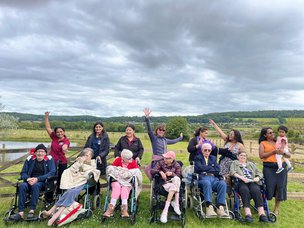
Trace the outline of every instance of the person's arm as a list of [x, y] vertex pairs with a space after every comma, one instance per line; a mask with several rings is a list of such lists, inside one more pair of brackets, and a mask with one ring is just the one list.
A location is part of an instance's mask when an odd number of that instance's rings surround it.
[[197, 151], [199, 147], [199, 144], [197, 142], [197, 138], [195, 137], [191, 139], [187, 147], [187, 151], [191, 154], [195, 154]]
[[228, 136], [224, 133], [220, 127], [211, 119], [210, 118], [209, 122], [216, 130], [220, 135], [222, 138], [222, 139], [226, 141]]
[[[201, 159], [205, 159], [203, 157], [199, 157], [199, 159], [195, 159], [194, 166], [194, 172], [199, 174], [202, 173], [207, 172], [205, 173], [209, 172], [212, 167], [207, 165], [203, 165], [203, 160]], [[197, 156], [196, 158], [198, 158]]]
[[182, 140], [183, 139], [182, 132], [181, 135], [179, 138], [173, 139], [167, 139], [166, 137], [166, 141], [168, 145], [177, 143], [178, 142]]
[[49, 116], [50, 112], [45, 112], [45, 128], [48, 134], [51, 135], [52, 131], [52, 130], [49, 120]]
[[122, 138], [124, 137], [121, 137], [115, 146], [114, 157], [117, 158], [115, 157], [120, 157], [120, 154], [122, 150]]
[[109, 137], [106, 135], [103, 141], [102, 140], [103, 146], [102, 144], [100, 148], [99, 155], [102, 159], [103, 158], [107, 156], [109, 152], [110, 144]]
[[138, 151], [138, 156], [141, 161], [143, 153], [144, 152], [144, 148], [142, 143], [140, 139], [138, 139], [139, 150]]
[[250, 162], [252, 166], [255, 173], [255, 177], [253, 178], [259, 177], [259, 179], [260, 181], [263, 177], [263, 173], [259, 170], [255, 164], [256, 163]]
[[230, 168], [230, 173], [229, 171], [230, 176], [232, 176], [237, 178], [241, 180], [245, 183], [249, 182], [247, 181], [249, 180], [242, 175], [237, 172], [238, 168], [238, 166], [236, 162], [237, 161], [233, 162], [232, 161]]
[[28, 174], [29, 165], [29, 161], [27, 159], [24, 163], [22, 170], [20, 174], [20, 176], [23, 181], [27, 181], [28, 177], [29, 179], [30, 177]]
[[260, 159], [268, 158], [269, 157], [275, 154], [281, 154], [281, 151], [279, 150], [274, 150], [268, 153], [265, 153], [264, 147], [262, 143], [260, 143], [259, 148], [259, 155]]
[[62, 146], [62, 150], [64, 154], [68, 153], [69, 144], [65, 144]]

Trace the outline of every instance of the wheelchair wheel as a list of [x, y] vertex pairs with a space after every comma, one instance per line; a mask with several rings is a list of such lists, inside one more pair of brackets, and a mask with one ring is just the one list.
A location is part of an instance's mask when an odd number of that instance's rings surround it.
[[235, 219], [235, 216], [233, 212], [229, 210], [229, 218], [233, 220]]
[[131, 215], [131, 219], [130, 217], [131, 221], [131, 224], [134, 225], [136, 221], [136, 214], [134, 211]]
[[200, 211], [196, 210], [195, 213], [198, 218], [204, 220], [205, 218], [204, 214]]
[[187, 198], [187, 203], [188, 201], [187, 205], [187, 208], [193, 209], [193, 198], [189, 195], [187, 197], [186, 195]]
[[268, 218], [271, 223], [275, 223], [277, 221], [277, 217], [273, 212], [270, 212], [269, 216], [268, 214]]
[[187, 187], [185, 187], [184, 198], [184, 208], [187, 208], [188, 206], [188, 191]]
[[93, 201], [93, 207], [94, 211], [95, 209], [99, 209], [101, 204], [101, 200], [99, 195], [95, 195]]

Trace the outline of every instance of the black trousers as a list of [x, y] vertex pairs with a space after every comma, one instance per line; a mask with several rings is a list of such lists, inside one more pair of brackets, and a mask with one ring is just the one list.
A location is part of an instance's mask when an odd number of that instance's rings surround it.
[[256, 183], [252, 182], [248, 183], [244, 183], [244, 182], [240, 180], [238, 183], [239, 185], [239, 193], [241, 196], [241, 197], [243, 204], [244, 207], [250, 207], [250, 200], [253, 199], [256, 207], [260, 207], [263, 206], [263, 200], [261, 192], [261, 186], [260, 186]]

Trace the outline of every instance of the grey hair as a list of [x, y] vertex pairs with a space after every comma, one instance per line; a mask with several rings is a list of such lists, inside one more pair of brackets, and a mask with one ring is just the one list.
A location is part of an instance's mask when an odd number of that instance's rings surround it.
[[121, 158], [124, 159], [129, 159], [133, 157], [133, 155], [132, 151], [131, 151], [127, 149], [123, 149], [121, 153]]
[[87, 153], [91, 153], [90, 154], [92, 158], [94, 157], [94, 153], [93, 149], [92, 149], [88, 147], [86, 148], [84, 148], [79, 155], [79, 157], [83, 156]]

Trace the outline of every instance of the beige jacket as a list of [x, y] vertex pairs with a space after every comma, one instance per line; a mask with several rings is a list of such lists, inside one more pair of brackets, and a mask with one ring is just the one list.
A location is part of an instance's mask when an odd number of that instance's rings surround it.
[[71, 166], [63, 172], [61, 179], [60, 188], [63, 189], [68, 189], [72, 188], [77, 187], [86, 183], [89, 177], [89, 173], [91, 173], [92, 172], [94, 176], [94, 180], [97, 182], [98, 181], [100, 176], [100, 172], [96, 167], [96, 162], [93, 158], [93, 160], [91, 160], [91, 164], [85, 163], [79, 160], [78, 160]]

